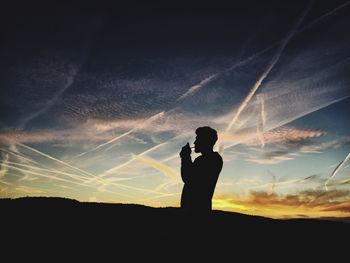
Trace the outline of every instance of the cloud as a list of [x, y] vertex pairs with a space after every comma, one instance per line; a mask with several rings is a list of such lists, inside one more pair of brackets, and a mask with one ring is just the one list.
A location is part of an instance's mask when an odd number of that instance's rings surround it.
[[[28, 131], [23, 131], [13, 130], [0, 132], [0, 142], [5, 144], [26, 143], [34, 143], [59, 142], [66, 143], [67, 141], [78, 144], [75, 146], [82, 146], [83, 142], [90, 144], [97, 143], [102, 143], [102, 145], [116, 143], [116, 138], [122, 137], [125, 141], [132, 139], [142, 144], [146, 143], [145, 138], [149, 137], [151, 141], [157, 140], [162, 141], [158, 138], [158, 134], [167, 133], [172, 133], [174, 136], [188, 134], [194, 134], [194, 130], [198, 127], [207, 123], [207, 116], [194, 116], [190, 114], [186, 114], [178, 109], [165, 114], [164, 112], [159, 113], [150, 118], [124, 119], [117, 120], [113, 119], [89, 119], [85, 122], [80, 122], [70, 123], [74, 127], [63, 129], [52, 129]], [[137, 138], [136, 132], [142, 137]], [[99, 146], [95, 146], [90, 149], [99, 148]]]
[[323, 136], [327, 133], [319, 130], [303, 129], [288, 127], [283, 127], [281, 128], [266, 132], [262, 134], [264, 143], [264, 149], [261, 149], [261, 140], [255, 131], [250, 131], [238, 133], [220, 133], [219, 138], [223, 143], [231, 142], [235, 142], [248, 147], [248, 149], [253, 150], [244, 159], [250, 162], [261, 164], [273, 164], [292, 159], [300, 155], [300, 148], [306, 144], [313, 144], [312, 139]]
[[[303, 129], [285, 126], [285, 127], [278, 128], [270, 131], [264, 132], [263, 135], [265, 144], [280, 143], [288, 144], [290, 143], [304, 141], [302, 140], [319, 137], [325, 135], [326, 133], [325, 131], [308, 129]], [[260, 145], [260, 140], [257, 135], [255, 131], [249, 129], [247, 130], [243, 130], [239, 132], [234, 133], [224, 132], [219, 133], [219, 139], [224, 142], [238, 142], [249, 145]]]
[[301, 149], [300, 149], [302, 153], [318, 153], [329, 150], [336, 149], [342, 147], [346, 147], [350, 145], [350, 136], [345, 136], [326, 142], [319, 143], [314, 145], [307, 145], [301, 146]]
[[8, 170], [7, 164], [9, 160], [9, 154], [7, 153], [5, 153], [1, 151], [1, 158], [0, 162], [1, 160], [0, 167], [0, 178], [5, 176]]
[[247, 161], [259, 164], [276, 164], [285, 161], [286, 161], [294, 159], [290, 157], [276, 156], [275, 157], [267, 159], [258, 159], [250, 158], [244, 159]]
[[350, 215], [350, 201], [349, 196], [350, 192], [347, 190], [332, 190], [328, 191], [318, 190], [306, 190], [291, 194], [287, 194], [285, 195], [261, 191], [254, 191], [247, 194], [249, 195], [241, 196], [217, 195], [216, 200], [214, 204], [219, 204], [218, 207], [234, 211], [238, 211], [250, 214], [256, 214], [279, 218], [292, 217], [322, 217], [326, 216], [343, 217]]

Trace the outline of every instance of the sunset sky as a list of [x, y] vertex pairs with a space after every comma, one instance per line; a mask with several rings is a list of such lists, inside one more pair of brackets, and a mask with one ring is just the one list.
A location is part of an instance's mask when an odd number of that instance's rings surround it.
[[[5, 6], [1, 9], [0, 24], [2, 35], [0, 46], [0, 198], [28, 196], [56, 196], [98, 202], [134, 203], [158, 207], [179, 206], [182, 187], [179, 151], [188, 142], [193, 145], [196, 127], [210, 126], [218, 131], [219, 139], [214, 149], [222, 154], [224, 164], [213, 198], [213, 208], [277, 218], [302, 217], [350, 217], [350, 31], [350, 1], [261, 1], [244, 0], [232, 4], [200, 1], [189, 3], [170, 1], [144, 3], [132, 1], [122, 4], [116, 1], [76, 2], [72, 4], [36, 2], [32, 4]], [[193, 159], [199, 155], [192, 153]]]

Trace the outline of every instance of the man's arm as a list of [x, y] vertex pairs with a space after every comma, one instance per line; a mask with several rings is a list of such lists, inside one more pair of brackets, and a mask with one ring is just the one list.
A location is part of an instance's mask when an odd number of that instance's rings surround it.
[[191, 149], [188, 143], [182, 148], [182, 149], [180, 153], [181, 161], [181, 176], [184, 183], [187, 183], [192, 173], [193, 167], [193, 165], [191, 157]]

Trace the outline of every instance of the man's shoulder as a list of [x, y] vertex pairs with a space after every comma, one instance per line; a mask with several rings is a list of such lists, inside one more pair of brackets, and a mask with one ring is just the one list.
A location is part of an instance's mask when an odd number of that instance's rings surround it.
[[208, 155], [205, 156], [205, 157], [202, 155], [198, 156], [195, 160], [196, 161], [209, 161], [207, 160], [218, 162], [222, 162], [223, 160], [221, 156], [218, 152], [213, 152], [212, 154]]
[[223, 160], [221, 156], [218, 152], [214, 152], [215, 159], [216, 157], [217, 159], [222, 161]]

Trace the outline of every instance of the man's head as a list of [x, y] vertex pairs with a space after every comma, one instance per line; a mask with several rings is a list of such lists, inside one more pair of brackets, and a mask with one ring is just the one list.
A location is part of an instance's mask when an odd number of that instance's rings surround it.
[[196, 139], [194, 143], [195, 147], [195, 151], [196, 153], [201, 152], [209, 152], [213, 150], [213, 146], [214, 146], [218, 138], [217, 133], [217, 131], [207, 126], [203, 126], [205, 127], [200, 127], [196, 129]]

